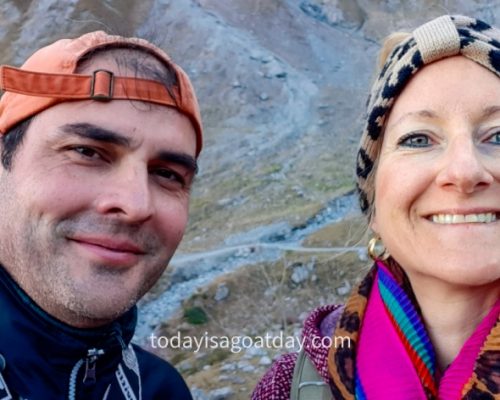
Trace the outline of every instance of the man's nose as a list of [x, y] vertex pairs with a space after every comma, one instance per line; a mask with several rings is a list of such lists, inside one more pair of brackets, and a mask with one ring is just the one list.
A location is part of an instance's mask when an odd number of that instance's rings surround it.
[[441, 187], [467, 194], [486, 189], [493, 182], [494, 178], [492, 174], [486, 167], [485, 155], [480, 152], [471, 137], [462, 137], [451, 142], [445, 152], [443, 159], [443, 165], [437, 177], [436, 181]]
[[103, 187], [100, 188], [96, 206], [98, 212], [102, 214], [113, 214], [120, 218], [129, 222], [141, 222], [150, 218], [153, 213], [153, 206], [149, 183], [149, 175], [146, 167], [125, 165], [115, 169], [103, 182]]

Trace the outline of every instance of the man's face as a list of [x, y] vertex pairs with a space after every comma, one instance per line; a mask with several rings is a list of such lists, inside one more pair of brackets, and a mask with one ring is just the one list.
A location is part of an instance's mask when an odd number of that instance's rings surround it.
[[0, 179], [0, 261], [23, 288], [40, 306], [57, 318], [75, 326], [88, 327], [100, 325], [112, 320], [130, 308], [156, 281], [164, 270], [182, 238], [187, 221], [189, 192], [195, 171], [195, 132], [188, 118], [173, 109], [143, 103], [120, 100], [106, 103], [91, 101], [65, 102], [38, 114], [31, 124], [16, 154], [10, 171], [1, 170]]

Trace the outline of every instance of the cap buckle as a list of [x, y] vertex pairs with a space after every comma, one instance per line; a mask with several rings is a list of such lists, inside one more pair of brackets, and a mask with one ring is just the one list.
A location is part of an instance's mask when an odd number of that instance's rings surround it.
[[96, 69], [92, 74], [91, 87], [90, 98], [97, 101], [110, 101], [113, 97], [114, 79], [114, 75], [111, 71], [103, 69]]

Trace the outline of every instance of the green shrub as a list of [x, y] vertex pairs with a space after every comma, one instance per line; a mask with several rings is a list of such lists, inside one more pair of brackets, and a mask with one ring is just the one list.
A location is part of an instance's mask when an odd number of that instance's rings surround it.
[[191, 307], [184, 310], [184, 319], [189, 323], [193, 325], [200, 325], [204, 324], [208, 322], [208, 317], [204, 310], [200, 307]]

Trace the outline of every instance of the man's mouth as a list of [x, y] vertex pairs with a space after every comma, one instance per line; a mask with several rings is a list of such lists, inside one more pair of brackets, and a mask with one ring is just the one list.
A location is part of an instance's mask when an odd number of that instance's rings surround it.
[[109, 250], [119, 252], [124, 252], [138, 254], [143, 254], [145, 253], [142, 248], [131, 241], [126, 239], [119, 239], [107, 237], [100, 237], [96, 236], [92, 237], [88, 236], [76, 236], [69, 239], [84, 244], [97, 246]]
[[486, 212], [484, 213], [478, 213], [456, 214], [432, 214], [429, 218], [433, 223], [442, 224], [453, 224], [476, 223], [491, 223], [496, 221], [498, 216], [496, 212]]
[[145, 251], [141, 247], [126, 239], [121, 239], [99, 236], [74, 236], [76, 237], [67, 238], [78, 246], [79, 251], [83, 251], [86, 256], [99, 263], [104, 265], [119, 266], [131, 266], [136, 264], [139, 260], [140, 256], [144, 255]]

